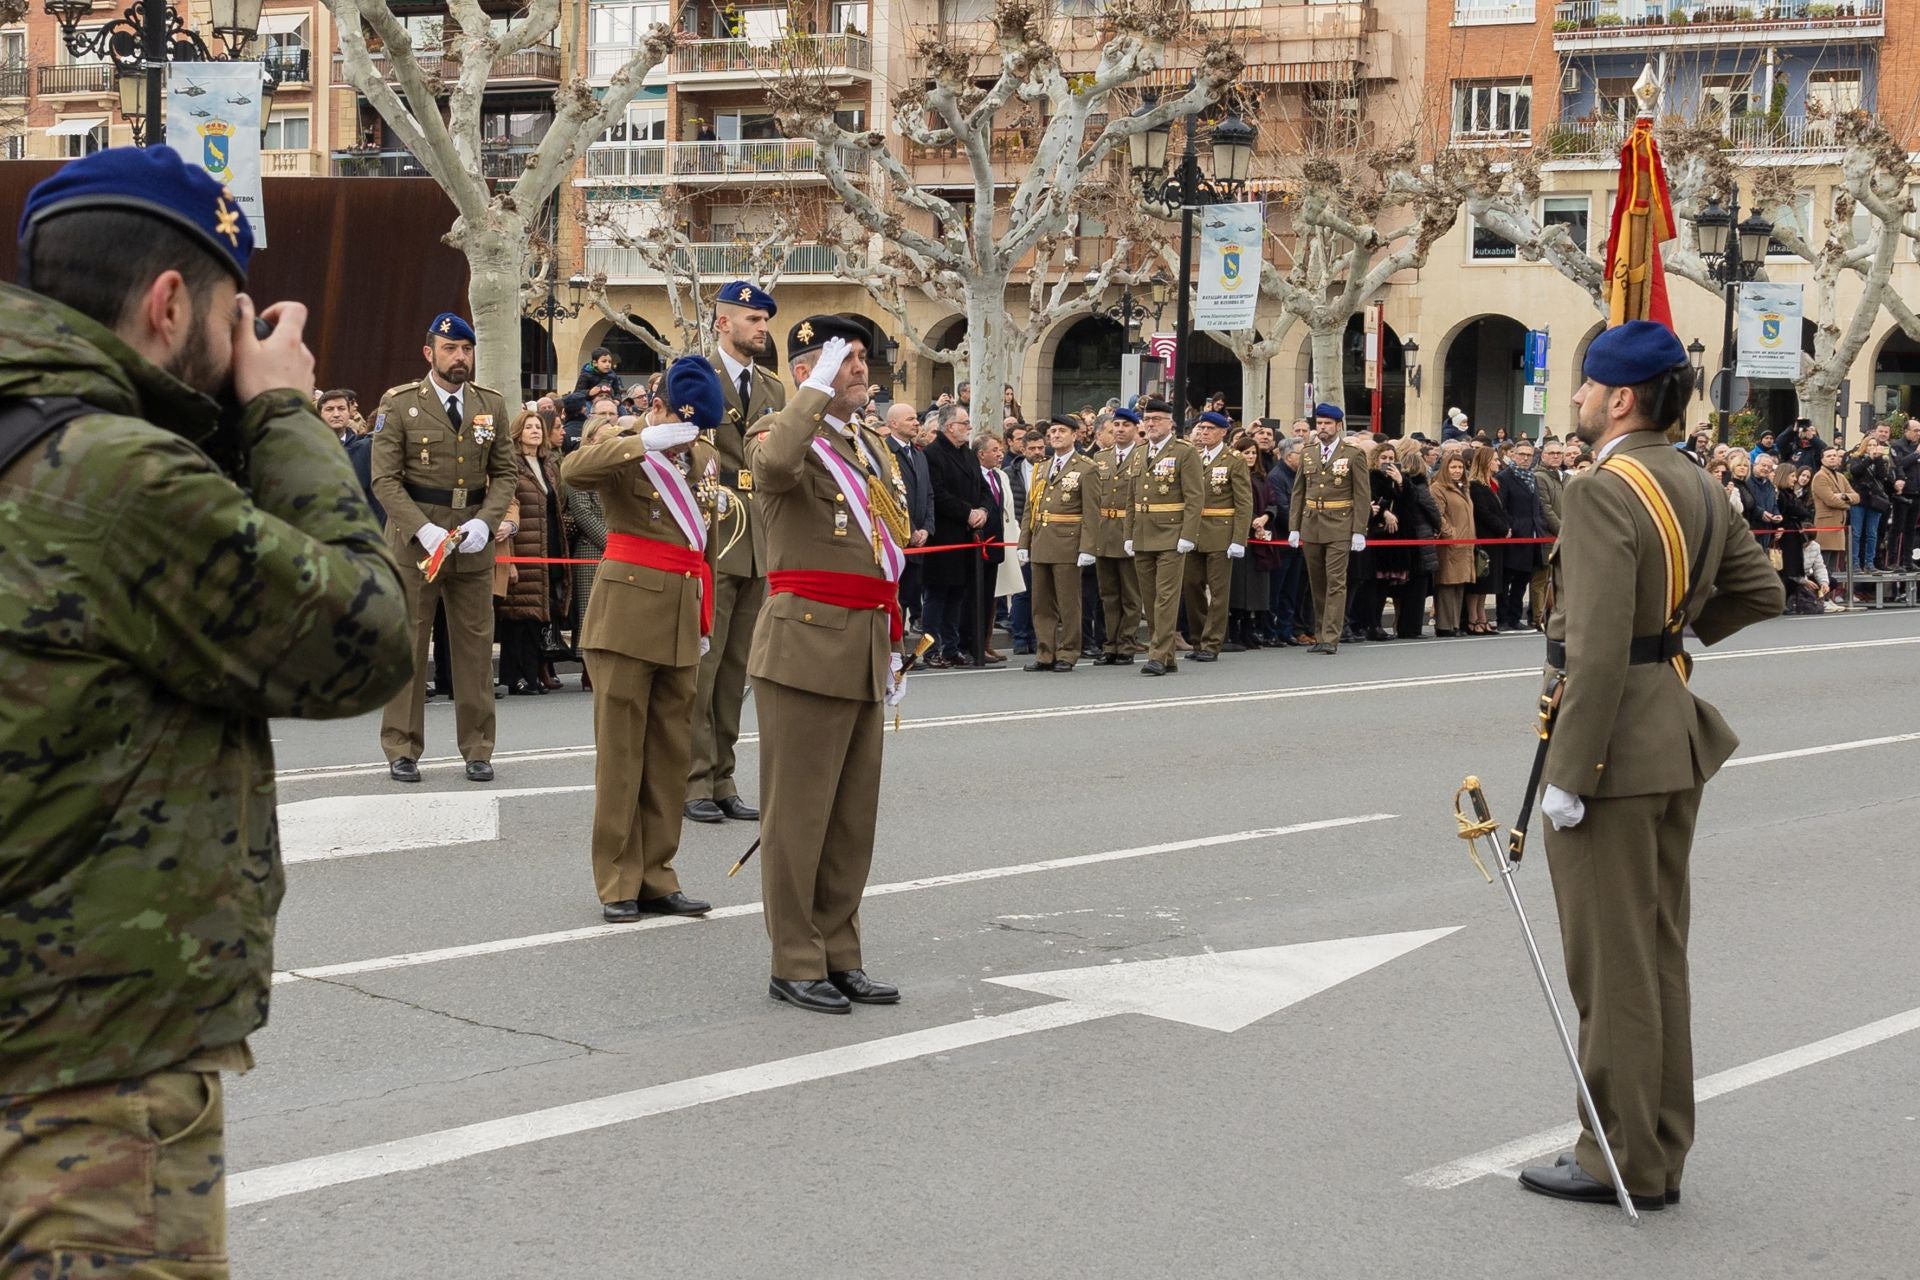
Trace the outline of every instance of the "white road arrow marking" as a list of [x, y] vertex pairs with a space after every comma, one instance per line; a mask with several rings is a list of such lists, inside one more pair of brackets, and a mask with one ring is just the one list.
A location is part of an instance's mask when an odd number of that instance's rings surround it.
[[337, 796], [282, 804], [278, 809], [283, 861], [290, 864], [423, 848], [437, 848], [499, 839], [499, 807], [494, 795], [451, 792], [427, 792], [404, 795]]
[[1442, 929], [1345, 939], [997, 979], [1002, 984], [1064, 997], [1064, 1001], [759, 1064], [240, 1173], [228, 1181], [227, 1201], [234, 1209], [342, 1184], [450, 1163], [464, 1158], [1040, 1031], [1133, 1012], [1229, 1033], [1456, 930]]

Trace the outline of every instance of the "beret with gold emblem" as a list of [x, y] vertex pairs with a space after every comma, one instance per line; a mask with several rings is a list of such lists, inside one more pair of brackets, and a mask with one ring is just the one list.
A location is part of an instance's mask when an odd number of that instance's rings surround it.
[[790, 331], [787, 347], [787, 355], [789, 362], [822, 348], [829, 338], [839, 337], [849, 342], [861, 342], [869, 355], [874, 351], [875, 342], [872, 332], [865, 321], [832, 314], [816, 314], [806, 318]]
[[705, 430], [716, 429], [725, 416], [724, 394], [718, 375], [705, 357], [694, 355], [678, 357], [667, 369], [660, 394], [669, 410], [684, 422]]
[[777, 307], [772, 296], [749, 282], [734, 280], [722, 287], [716, 297], [716, 303], [742, 307], [751, 310], [764, 311], [769, 318], [777, 315]]
[[255, 240], [246, 216], [230, 192], [201, 166], [184, 164], [179, 152], [167, 147], [117, 147], [98, 151], [66, 164], [28, 191], [19, 228], [19, 257], [23, 276], [30, 261], [29, 247], [34, 231], [50, 220], [71, 213], [108, 209], [126, 210], [172, 224], [204, 248], [243, 286]]

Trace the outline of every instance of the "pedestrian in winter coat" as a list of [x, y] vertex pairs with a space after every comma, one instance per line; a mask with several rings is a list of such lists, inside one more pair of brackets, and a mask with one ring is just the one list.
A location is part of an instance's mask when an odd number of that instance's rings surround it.
[[[565, 565], [514, 565], [506, 597], [495, 610], [501, 647], [500, 678], [512, 695], [542, 694], [559, 682], [543, 677], [543, 629], [567, 619], [572, 587]], [[521, 522], [511, 544], [514, 557], [563, 559], [568, 556], [557, 464], [546, 446], [544, 425], [536, 412], [524, 411], [515, 418], [514, 434], [519, 447], [516, 498], [521, 510]]]

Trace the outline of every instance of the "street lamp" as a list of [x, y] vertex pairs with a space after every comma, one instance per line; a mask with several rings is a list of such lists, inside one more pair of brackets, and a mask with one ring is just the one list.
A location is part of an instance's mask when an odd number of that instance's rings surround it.
[[[575, 319], [583, 309], [581, 295], [591, 282], [586, 276], [577, 273], [569, 277], [567, 283], [571, 305], [560, 303], [557, 291], [557, 274], [550, 266], [545, 277], [547, 289], [545, 298], [527, 307], [526, 314], [532, 319], [545, 323], [548, 330], [550, 347], [553, 322]], [[557, 367], [558, 351], [554, 348], [554, 367], [549, 373], [551, 380], [548, 391], [558, 391]]]
[[1706, 347], [1696, 338], [1687, 344], [1686, 348], [1693, 371], [1696, 397], [1703, 392], [1705, 385], [1704, 355]]
[[[1738, 284], [1754, 280], [1764, 264], [1767, 247], [1775, 227], [1756, 210], [1744, 219], [1740, 218], [1738, 185], [1730, 184], [1728, 206], [1723, 206], [1716, 194], [1695, 217], [1696, 245], [1712, 279], [1722, 288], [1723, 300], [1722, 390], [1717, 433], [1720, 443], [1729, 438], [1732, 411], [1735, 356], [1735, 306]], [[1703, 368], [1696, 374], [1697, 379], [1705, 374]]]
[[[263, 0], [211, 0], [212, 28], [222, 42], [226, 55], [216, 58], [196, 30], [186, 27], [167, 0], [135, 0], [118, 16], [90, 29], [82, 27], [92, 10], [92, 0], [43, 0], [44, 12], [58, 22], [64, 47], [75, 58], [93, 57], [109, 61], [118, 77], [116, 87], [122, 112], [133, 126], [137, 145], [157, 145], [164, 140], [164, 75], [168, 63], [237, 60], [257, 34]], [[266, 79], [262, 102], [262, 122], [266, 121], [266, 102], [278, 80], [263, 69]]]
[[1415, 337], [1410, 335], [1402, 342], [1403, 365], [1406, 382], [1417, 395], [1421, 389], [1421, 371], [1418, 361], [1419, 345]]
[[880, 344], [879, 351], [881, 362], [889, 374], [889, 392], [905, 381], [905, 371], [899, 363], [901, 348], [899, 342], [891, 336], [884, 336]]
[[[1197, 117], [1190, 115], [1186, 120], [1184, 150], [1172, 174], [1165, 173], [1172, 122], [1162, 120], [1129, 135], [1129, 159], [1142, 193], [1142, 202], [1152, 213], [1171, 218], [1177, 209], [1181, 222], [1173, 396], [1176, 419], [1185, 419], [1191, 350], [1190, 282], [1192, 270], [1193, 209], [1242, 199], [1258, 131], [1235, 114], [1213, 126], [1209, 137], [1214, 173], [1211, 179], [1202, 173], [1198, 158]], [[1143, 120], [1157, 109], [1157, 99], [1149, 98], [1132, 115]]]

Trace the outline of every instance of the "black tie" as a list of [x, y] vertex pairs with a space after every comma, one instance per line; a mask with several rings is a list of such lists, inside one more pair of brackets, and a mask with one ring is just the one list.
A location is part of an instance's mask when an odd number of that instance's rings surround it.
[[456, 434], [460, 432], [463, 426], [460, 409], [460, 402], [458, 397], [449, 395], [446, 402], [446, 409], [448, 418]]
[[743, 415], [747, 412], [750, 405], [751, 375], [750, 368], [740, 371], [738, 386], [741, 408]]

